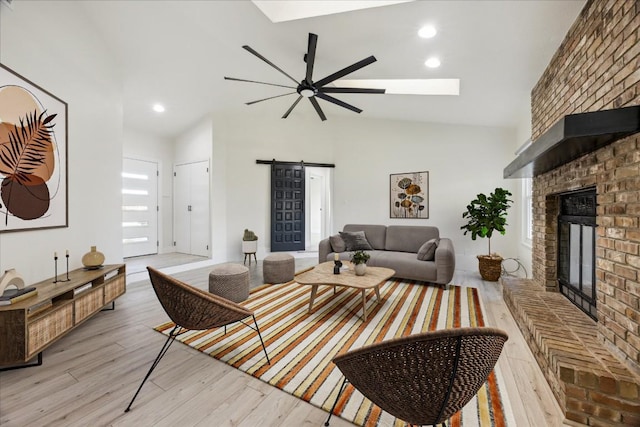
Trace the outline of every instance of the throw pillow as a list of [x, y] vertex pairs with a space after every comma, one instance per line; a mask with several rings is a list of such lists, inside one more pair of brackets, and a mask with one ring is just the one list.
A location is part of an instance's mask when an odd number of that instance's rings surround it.
[[434, 238], [429, 240], [422, 245], [419, 250], [417, 254], [417, 259], [424, 261], [430, 261], [434, 260], [435, 256], [435, 252], [439, 243], [439, 239]]
[[365, 231], [359, 231], [357, 232], [339, 232], [340, 236], [344, 240], [346, 247], [346, 251], [365, 250], [371, 250], [373, 249], [366, 238]]
[[332, 248], [334, 252], [343, 252], [346, 250], [346, 246], [344, 241], [341, 236], [338, 234], [329, 237], [330, 243]]

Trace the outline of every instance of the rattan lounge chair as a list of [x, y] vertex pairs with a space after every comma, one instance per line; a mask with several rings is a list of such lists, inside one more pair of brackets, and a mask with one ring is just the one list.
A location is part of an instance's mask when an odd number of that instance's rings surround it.
[[484, 383], [494, 367], [508, 337], [504, 331], [492, 328], [458, 328], [428, 332], [390, 340], [353, 350], [336, 356], [333, 361], [346, 376], [325, 425], [329, 427], [329, 422], [347, 381], [376, 405], [393, 416], [413, 425], [432, 425], [443, 424], [470, 401]]
[[[189, 330], [204, 330], [219, 327], [225, 327], [225, 334], [227, 325], [237, 322], [241, 322], [256, 331], [261, 342], [268, 364], [270, 360], [260, 333], [254, 313], [241, 305], [184, 283], [147, 266], [153, 288], [163, 308], [175, 325], [132, 399], [125, 411], [128, 412], [142, 387], [177, 336]], [[252, 316], [255, 327], [242, 321]]]

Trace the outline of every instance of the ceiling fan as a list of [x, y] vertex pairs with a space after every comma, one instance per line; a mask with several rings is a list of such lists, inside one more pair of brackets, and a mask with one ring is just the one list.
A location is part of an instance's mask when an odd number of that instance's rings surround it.
[[294, 89], [295, 91], [245, 103], [251, 105], [256, 103], [297, 93], [298, 97], [282, 117], [286, 119], [303, 97], [308, 98], [322, 121], [327, 119], [316, 99], [319, 98], [360, 114], [361, 109], [328, 95], [330, 93], [355, 93], [384, 94], [386, 89], [352, 88], [329, 87], [325, 86], [376, 61], [375, 56], [370, 56], [317, 81], [313, 81], [312, 77], [316, 53], [318, 35], [309, 33], [307, 54], [303, 58], [306, 63], [306, 74], [304, 79], [299, 82], [266, 58], [247, 45], [241, 46], [246, 50], [274, 68], [294, 82], [297, 86], [289, 86], [271, 83], [228, 77], [223, 77], [227, 80], [255, 83]]

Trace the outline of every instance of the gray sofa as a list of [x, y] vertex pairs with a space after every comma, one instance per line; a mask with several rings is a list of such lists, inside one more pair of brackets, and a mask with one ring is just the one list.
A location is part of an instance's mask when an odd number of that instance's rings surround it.
[[[438, 228], [430, 226], [397, 226], [349, 224], [344, 227], [343, 231], [348, 232], [364, 231], [366, 238], [373, 250], [366, 251], [372, 256], [366, 265], [391, 268], [397, 272], [393, 277], [441, 284], [447, 284], [451, 281], [455, 268], [455, 254], [452, 242], [447, 238], [440, 238]], [[437, 247], [433, 261], [422, 261], [417, 258], [417, 254], [422, 245], [427, 241], [439, 237], [439, 243]], [[328, 237], [319, 243], [319, 262], [333, 261], [335, 252]], [[339, 252], [339, 259], [344, 260], [350, 260], [351, 251]]]

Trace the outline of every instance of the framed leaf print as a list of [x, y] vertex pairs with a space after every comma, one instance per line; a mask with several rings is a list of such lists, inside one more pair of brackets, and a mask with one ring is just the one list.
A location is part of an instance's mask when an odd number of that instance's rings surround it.
[[67, 160], [67, 104], [55, 96], [1, 64], [0, 65], [0, 232], [9, 232], [23, 230], [62, 227], [68, 227]]
[[420, 172], [393, 174], [390, 175], [390, 218], [403, 218], [426, 219], [429, 217], [428, 184], [428, 172]]

